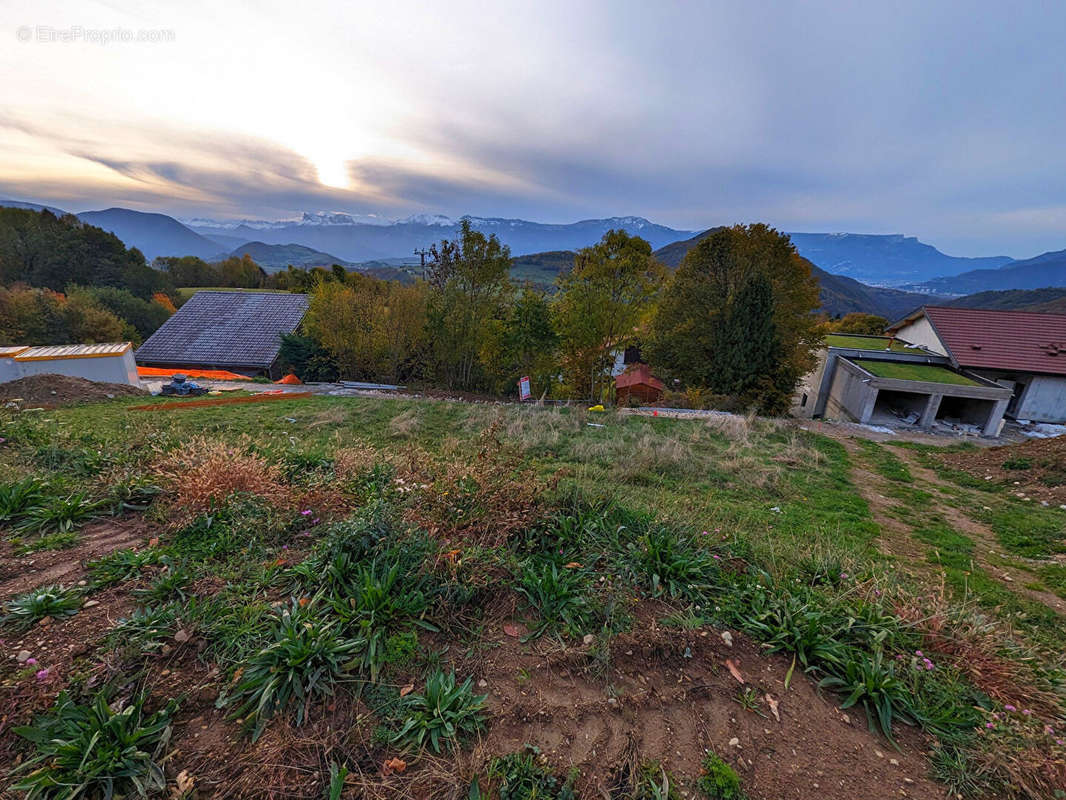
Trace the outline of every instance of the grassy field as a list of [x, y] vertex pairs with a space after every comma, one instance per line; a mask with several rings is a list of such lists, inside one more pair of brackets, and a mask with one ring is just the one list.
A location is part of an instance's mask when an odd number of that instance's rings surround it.
[[[149, 793], [172, 797], [742, 798], [894, 796], [1049, 797], [1064, 778], [1062, 620], [1038, 592], [1061, 586], [1062, 511], [1009, 502], [1009, 489], [932, 476], [933, 451], [830, 439], [785, 423], [731, 416], [699, 421], [589, 414], [581, 410], [412, 400], [317, 398], [167, 412], [127, 410], [136, 400], [4, 416], [0, 436], [0, 515], [6, 535], [0, 590], [5, 658], [0, 669], [0, 763], [19, 764], [8, 777], [14, 791], [59, 798], [63, 783], [86, 780], [90, 797], [116, 775], [136, 776]], [[1005, 568], [1030, 575], [1039, 590], [1003, 580], [975, 526], [1000, 542]], [[86, 761], [84, 741], [137, 742], [132, 751], [97, 747]]]

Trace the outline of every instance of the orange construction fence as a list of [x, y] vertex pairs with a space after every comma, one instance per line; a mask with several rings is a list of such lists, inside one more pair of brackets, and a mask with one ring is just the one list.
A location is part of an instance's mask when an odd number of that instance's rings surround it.
[[140, 377], [171, 377], [176, 374], [183, 374], [190, 378], [198, 378], [218, 380], [236, 380], [247, 381], [252, 380], [247, 376], [224, 370], [194, 370], [144, 367], [138, 366], [138, 373]]

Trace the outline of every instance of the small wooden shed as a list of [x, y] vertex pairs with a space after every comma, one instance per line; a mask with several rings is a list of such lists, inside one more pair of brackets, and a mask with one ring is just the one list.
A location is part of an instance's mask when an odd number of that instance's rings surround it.
[[620, 406], [627, 405], [634, 401], [642, 403], [655, 403], [661, 398], [665, 387], [662, 381], [652, 375], [649, 366], [643, 363], [638, 363], [631, 366], [624, 372], [616, 378], [616, 403]]

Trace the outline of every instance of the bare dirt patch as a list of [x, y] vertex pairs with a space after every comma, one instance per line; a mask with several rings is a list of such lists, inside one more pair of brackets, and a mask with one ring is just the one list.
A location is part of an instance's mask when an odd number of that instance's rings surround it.
[[84, 563], [123, 548], [143, 546], [148, 540], [148, 528], [139, 516], [126, 519], [108, 520], [89, 524], [80, 531], [78, 543], [73, 547], [57, 550], [39, 551], [15, 557], [11, 543], [0, 543], [0, 601], [46, 584], [61, 583], [69, 586], [85, 577]]
[[[485, 743], [490, 753], [512, 752], [530, 744], [538, 746], [555, 766], [580, 768], [582, 796], [599, 797], [618, 788], [619, 773], [629, 759], [658, 760], [680, 783], [691, 790], [707, 748], [717, 752], [738, 770], [746, 792], [753, 798], [943, 797], [944, 789], [927, 779], [922, 738], [904, 730], [898, 753], [884, 739], [869, 732], [861, 711], [842, 712], [834, 695], [821, 695], [807, 677], [797, 672], [785, 690], [790, 659], [768, 655], [744, 636], [731, 632], [731, 647], [713, 630], [692, 631], [658, 626], [648, 606], [635, 630], [611, 642], [609, 661], [588, 646], [564, 647], [545, 642], [525, 647], [498, 628], [489, 635], [500, 644], [482, 656], [480, 675], [494, 718]], [[746, 689], [758, 700], [758, 711], [745, 709], [738, 700]], [[766, 695], [777, 701], [780, 721], [774, 716]], [[740, 684], [726, 663], [731, 661], [746, 683]]]
[[934, 456], [947, 466], [964, 471], [977, 478], [1011, 487], [1015, 492], [1022, 493], [1037, 502], [1044, 501], [1051, 505], [1066, 504], [1066, 436], [1049, 439], [1035, 439], [1017, 444], [1012, 444], [973, 451], [941, 453]]
[[143, 396], [147, 394], [144, 389], [127, 384], [96, 382], [81, 378], [55, 374], [43, 374], [30, 376], [0, 384], [0, 403], [19, 401], [22, 408], [36, 407], [53, 408], [101, 401], [126, 396]]

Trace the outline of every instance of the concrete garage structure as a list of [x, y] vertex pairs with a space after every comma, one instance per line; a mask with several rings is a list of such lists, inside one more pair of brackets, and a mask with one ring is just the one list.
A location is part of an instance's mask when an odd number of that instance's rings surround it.
[[33, 375], [46, 374], [60, 374], [100, 382], [140, 385], [132, 344], [128, 342], [84, 345], [80, 344], [45, 346], [12, 346], [0, 348], [0, 382], [6, 382]]
[[954, 369], [948, 357], [897, 338], [833, 334], [827, 337], [816, 369], [802, 380], [794, 409], [799, 416], [845, 419], [866, 424], [910, 425], [925, 428], [942, 425], [992, 436], [998, 435], [1011, 390], [975, 374]]
[[861, 423], [879, 424], [903, 421], [925, 428], [933, 427], [938, 420], [954, 420], [955, 424], [975, 427], [985, 436], [997, 436], [1002, 424], [1003, 415], [1010, 397], [1010, 390], [977, 376], [966, 376], [941, 366], [893, 361], [861, 359], [838, 358], [826, 404], [825, 416], [848, 418]]
[[888, 328], [890, 334], [922, 346], [928, 351], [943, 356], [952, 367], [994, 382], [1012, 391], [1005, 413], [1011, 418], [1037, 422], [1066, 423], [1066, 315], [929, 306], [918, 309]]

